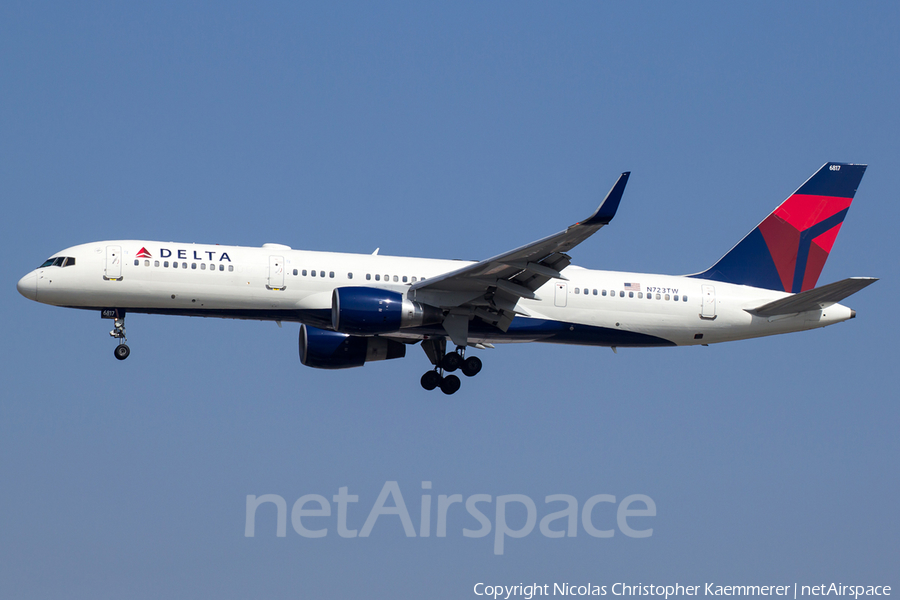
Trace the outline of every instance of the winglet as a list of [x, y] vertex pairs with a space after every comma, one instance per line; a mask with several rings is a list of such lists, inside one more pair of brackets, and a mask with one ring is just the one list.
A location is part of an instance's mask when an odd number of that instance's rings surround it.
[[607, 225], [612, 220], [616, 213], [630, 174], [630, 172], [623, 172], [593, 215], [579, 224], [584, 225]]

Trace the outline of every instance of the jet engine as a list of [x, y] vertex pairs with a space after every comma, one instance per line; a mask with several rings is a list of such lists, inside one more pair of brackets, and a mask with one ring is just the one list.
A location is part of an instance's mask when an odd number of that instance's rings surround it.
[[440, 323], [444, 317], [442, 311], [435, 307], [418, 303], [405, 298], [401, 293], [385, 289], [362, 287], [342, 287], [334, 289], [332, 301], [332, 325], [335, 331], [348, 334], [367, 335], [395, 332], [403, 328]]
[[324, 369], [336, 369], [358, 367], [362, 366], [367, 362], [405, 357], [406, 351], [406, 344], [378, 337], [360, 337], [316, 328], [303, 324], [300, 329], [299, 340], [299, 351], [301, 363], [306, 366]]

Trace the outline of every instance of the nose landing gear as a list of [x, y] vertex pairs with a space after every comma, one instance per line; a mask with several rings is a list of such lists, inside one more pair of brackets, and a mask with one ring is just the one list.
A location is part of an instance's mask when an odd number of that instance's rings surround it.
[[430, 391], [439, 387], [444, 394], [451, 395], [460, 390], [461, 382], [459, 377], [450, 373], [460, 370], [465, 376], [472, 377], [482, 370], [482, 361], [474, 355], [465, 359], [465, 347], [459, 346], [454, 352], [446, 352], [446, 339], [429, 339], [422, 342], [422, 346], [435, 368], [427, 372], [421, 377], [420, 382], [423, 388]]
[[119, 340], [119, 343], [113, 352], [117, 360], [125, 360], [130, 354], [130, 349], [126, 343], [126, 334], [124, 324], [124, 316], [116, 316], [114, 322], [114, 329], [110, 332], [110, 336]]

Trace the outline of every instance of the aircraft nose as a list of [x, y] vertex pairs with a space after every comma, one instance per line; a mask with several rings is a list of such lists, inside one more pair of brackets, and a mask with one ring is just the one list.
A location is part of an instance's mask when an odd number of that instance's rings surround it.
[[35, 272], [31, 272], [20, 279], [17, 284], [17, 289], [21, 295], [31, 300], [36, 300], [37, 296], [37, 276]]

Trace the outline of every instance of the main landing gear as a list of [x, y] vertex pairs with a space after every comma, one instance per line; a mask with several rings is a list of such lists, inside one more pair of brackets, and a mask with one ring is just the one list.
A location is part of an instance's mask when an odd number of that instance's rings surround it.
[[124, 316], [119, 317], [117, 316], [114, 322], [114, 329], [110, 332], [110, 336], [119, 340], [118, 344], [114, 351], [115, 358], [122, 361], [130, 355], [130, 347], [125, 343], [126, 339], [124, 323]]
[[420, 382], [423, 388], [430, 391], [439, 387], [444, 394], [451, 395], [460, 389], [461, 382], [459, 377], [450, 373], [460, 370], [466, 377], [473, 377], [482, 370], [482, 361], [475, 356], [465, 357], [465, 347], [457, 347], [456, 352], [446, 352], [446, 339], [430, 339], [423, 341], [422, 346], [429, 358], [435, 366], [433, 370], [426, 372], [421, 378]]

